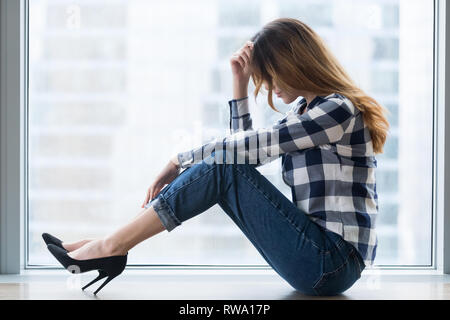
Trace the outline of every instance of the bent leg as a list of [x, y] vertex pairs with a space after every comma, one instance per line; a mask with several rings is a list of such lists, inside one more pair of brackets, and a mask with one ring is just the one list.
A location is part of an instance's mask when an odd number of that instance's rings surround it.
[[[335, 293], [352, 284], [355, 279], [355, 259], [349, 258], [354, 251], [339, 235], [325, 230], [313, 222], [260, 173], [253, 165], [217, 164], [204, 161], [185, 170], [146, 205], [146, 210], [131, 222], [106, 238], [105, 244], [116, 243], [107, 252], [106, 256], [111, 255], [114, 250], [120, 252], [129, 249], [138, 243], [165, 229], [170, 231], [183, 222], [205, 211], [217, 203], [238, 226], [273, 269], [293, 287], [301, 292], [309, 294]], [[94, 248], [94, 241], [77, 250], [85, 249]], [[343, 285], [341, 278], [346, 281]]]
[[312, 287], [313, 283], [319, 279], [323, 269], [323, 256], [329, 252], [330, 242], [320, 226], [314, 223], [257, 170], [254, 165], [244, 164], [210, 164], [205, 160], [181, 172], [183, 173], [164, 189], [149, 203], [156, 211], [167, 231], [171, 231], [185, 221], [205, 211], [217, 203], [238, 226], [272, 268], [293, 287], [305, 293], [314, 294]]

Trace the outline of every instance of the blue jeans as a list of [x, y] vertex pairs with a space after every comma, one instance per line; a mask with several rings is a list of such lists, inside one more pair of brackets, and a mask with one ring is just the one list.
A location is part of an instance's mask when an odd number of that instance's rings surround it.
[[351, 287], [355, 281], [359, 279], [364, 268], [364, 263], [354, 246], [343, 239], [340, 235], [325, 229], [312, 221], [251, 164], [216, 164], [210, 157], [184, 170], [153, 199], [145, 207], [153, 206], [168, 233], [183, 222], [205, 211], [217, 203], [242, 231], [272, 268], [295, 289], [307, 295], [336, 295]]

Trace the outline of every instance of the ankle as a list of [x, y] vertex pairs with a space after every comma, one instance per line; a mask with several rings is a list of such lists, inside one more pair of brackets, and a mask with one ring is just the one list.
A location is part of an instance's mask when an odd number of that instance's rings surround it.
[[106, 238], [102, 240], [102, 247], [104, 251], [108, 256], [123, 255], [127, 252], [126, 251], [123, 245], [114, 239], [112, 238]]

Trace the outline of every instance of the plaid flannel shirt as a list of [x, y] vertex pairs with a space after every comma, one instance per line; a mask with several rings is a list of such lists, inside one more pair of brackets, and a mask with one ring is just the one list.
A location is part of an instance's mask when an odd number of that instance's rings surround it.
[[[270, 128], [252, 129], [252, 117], [249, 112], [248, 97], [230, 100], [230, 134], [213, 140], [199, 147], [177, 154], [181, 168], [187, 168], [212, 155], [216, 163], [252, 163], [259, 166], [281, 157], [283, 181], [291, 188], [293, 203], [309, 216], [311, 220], [323, 227], [342, 236], [347, 241], [354, 245], [362, 257], [366, 265], [372, 265], [375, 258], [378, 240], [375, 230], [375, 222], [378, 211], [378, 200], [375, 179], [375, 169], [377, 165], [369, 132], [364, 123], [360, 110], [354, 107], [349, 99], [336, 93], [325, 96], [316, 96], [307, 107], [304, 97]], [[306, 112], [301, 114], [306, 107]]]

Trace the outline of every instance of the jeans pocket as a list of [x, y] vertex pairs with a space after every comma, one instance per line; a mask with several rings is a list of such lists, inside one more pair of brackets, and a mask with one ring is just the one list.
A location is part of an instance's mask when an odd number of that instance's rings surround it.
[[351, 287], [361, 276], [361, 269], [357, 260], [356, 256], [357, 252], [353, 249], [343, 264], [334, 270], [330, 272], [324, 272], [322, 275], [313, 287], [314, 291], [319, 295], [324, 296], [330, 296], [339, 294], [345, 291]]

